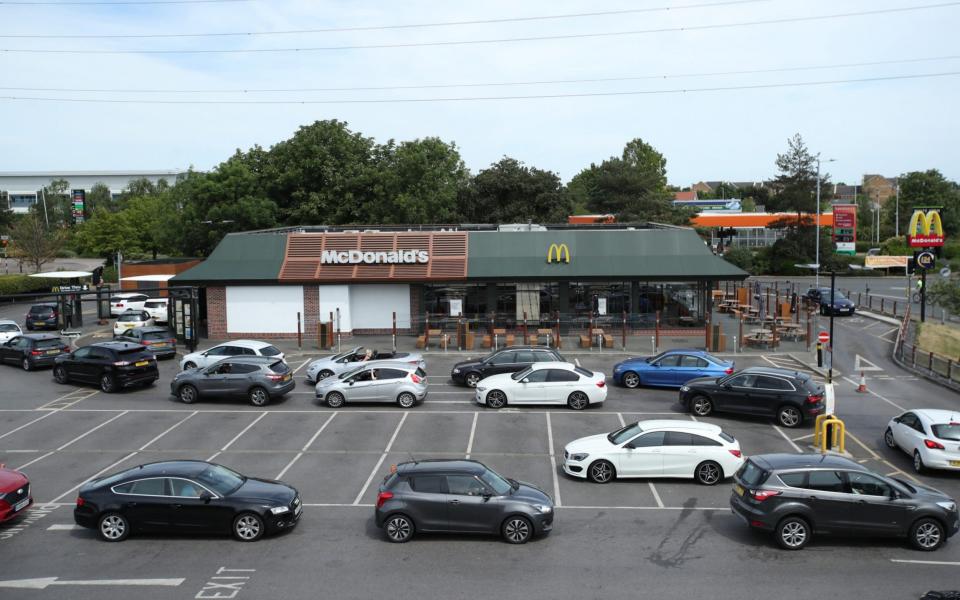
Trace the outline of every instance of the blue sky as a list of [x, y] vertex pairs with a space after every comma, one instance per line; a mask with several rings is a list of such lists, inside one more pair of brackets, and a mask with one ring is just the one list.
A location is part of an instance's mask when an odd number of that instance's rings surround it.
[[[863, 173], [893, 174], [936, 167], [952, 179], [960, 179], [957, 157], [959, 75], [935, 78], [849, 83], [824, 86], [657, 94], [463, 102], [282, 105], [191, 105], [111, 104], [0, 100], [0, 171], [210, 168], [239, 148], [273, 145], [314, 120], [336, 118], [378, 141], [435, 136], [457, 144], [469, 168], [475, 172], [506, 155], [557, 173], [566, 181], [588, 164], [618, 154], [627, 140], [640, 136], [666, 155], [669, 182], [684, 186], [700, 180], [757, 180], [775, 175], [775, 153], [785, 151], [787, 138], [799, 131], [813, 151], [838, 160], [829, 167], [835, 181], [857, 182]], [[960, 59], [788, 72], [676, 77], [680, 75], [960, 56], [954, 29], [960, 18], [960, 5], [918, 11], [757, 26], [587, 38], [488, 44], [282, 53], [193, 54], [33, 54], [0, 52], [0, 87], [202, 90], [462, 84], [668, 75], [667, 79], [537, 85], [401, 90], [251, 93], [155, 94], [0, 90], [0, 95], [69, 98], [239, 100], [409, 99], [414, 98], [627, 92], [746, 86], [960, 71]], [[171, 39], [0, 39], [3, 49], [250, 49], [414, 43], [661, 29], [813, 16], [933, 4], [932, 0], [770, 0], [681, 9], [722, 0], [548, 1], [507, 2], [256, 0], [216, 4], [132, 6], [0, 6], [0, 34], [138, 34], [261, 31], [462, 21], [672, 6], [674, 10], [576, 18], [442, 27], [267, 36]]]

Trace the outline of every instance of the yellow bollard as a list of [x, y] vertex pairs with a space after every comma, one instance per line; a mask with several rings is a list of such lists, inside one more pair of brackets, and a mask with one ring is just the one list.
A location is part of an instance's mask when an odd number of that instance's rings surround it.
[[845, 426], [842, 420], [833, 415], [818, 415], [815, 421], [814, 445], [820, 449], [821, 453], [827, 453], [828, 441], [826, 434], [827, 427], [832, 427], [832, 436], [830, 447], [836, 447], [841, 453], [845, 452]]

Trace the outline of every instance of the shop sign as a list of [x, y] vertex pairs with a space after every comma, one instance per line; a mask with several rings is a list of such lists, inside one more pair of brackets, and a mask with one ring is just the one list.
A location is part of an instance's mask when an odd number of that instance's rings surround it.
[[449, 299], [449, 310], [450, 316], [455, 317], [461, 317], [463, 312], [462, 307], [463, 299]]
[[564, 243], [558, 244], [554, 243], [549, 246], [547, 257], [547, 263], [570, 263], [570, 251], [568, 246]]
[[907, 232], [908, 245], [911, 247], [931, 247], [944, 245], [944, 235], [941, 217], [937, 210], [924, 211], [922, 210], [915, 210], [910, 220]]
[[385, 251], [371, 251], [349, 250], [345, 251], [325, 250], [321, 253], [320, 264], [424, 264], [429, 262], [429, 254], [428, 250], [411, 249], [409, 250]]
[[934, 268], [936, 264], [936, 258], [933, 252], [924, 251], [917, 254], [915, 258], [916, 265], [920, 268], [926, 270], [930, 270]]
[[856, 214], [857, 206], [854, 204], [833, 205], [833, 238], [836, 253], [852, 255], [856, 254]]
[[81, 285], [67, 285], [55, 286], [51, 288], [51, 292], [55, 293], [70, 292], [84, 292], [89, 291], [89, 284], [83, 284]]

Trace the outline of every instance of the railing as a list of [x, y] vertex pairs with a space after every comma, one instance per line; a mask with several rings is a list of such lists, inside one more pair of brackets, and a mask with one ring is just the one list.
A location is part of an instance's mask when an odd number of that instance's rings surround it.
[[914, 324], [910, 316], [911, 310], [909, 305], [905, 311], [904, 317], [895, 342], [893, 354], [894, 360], [902, 366], [935, 381], [942, 383], [951, 387], [960, 387], [960, 371], [957, 360], [929, 351], [923, 350], [908, 340], [912, 339], [911, 332]]

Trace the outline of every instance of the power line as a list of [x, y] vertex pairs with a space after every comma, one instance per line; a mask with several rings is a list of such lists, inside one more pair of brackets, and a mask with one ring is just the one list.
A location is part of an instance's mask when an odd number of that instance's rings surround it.
[[22, 49], [0, 48], [0, 52], [13, 53], [48, 54], [220, 54], [282, 53], [372, 49], [391, 49], [421, 47], [442, 47], [483, 44], [616, 37], [661, 33], [726, 29], [738, 27], [821, 21], [842, 18], [911, 12], [922, 10], [951, 7], [960, 5], [960, 0], [942, 3], [864, 11], [730, 23], [687, 26], [628, 31], [503, 38], [425, 42], [391, 43], [285, 48], [222, 49], [124, 50], [49, 49]]
[[0, 0], [0, 7], [7, 5], [26, 6], [99, 6], [122, 5], [161, 5], [194, 4], [230, 3], [241, 2], [250, 2], [256, 0], [143, 0], [139, 1], [135, 0], [100, 0], [80, 1], [76, 0], [56, 1], [40, 1]]
[[187, 89], [141, 89], [119, 88], [71, 88], [0, 86], [0, 90], [15, 91], [79, 93], [207, 94], [287, 93], [302, 92], [384, 91], [432, 89], [527, 86], [584, 83], [600, 83], [706, 77], [763, 74], [848, 68], [954, 60], [960, 59], [960, 55], [949, 55], [945, 56], [912, 58], [892, 60], [759, 69], [690, 73], [573, 79], [560, 79], [529, 81], [457, 83], [442, 84], [399, 85], [336, 87], [286, 88]]
[[141, 104], [164, 105], [281, 105], [383, 104], [459, 102], [572, 98], [656, 95], [783, 88], [789, 88], [888, 81], [939, 78], [956, 76], [960, 75], [960, 71], [888, 76], [852, 79], [845, 79], [713, 87], [611, 92], [594, 92], [501, 96], [450, 97], [430, 98], [314, 100], [178, 100], [79, 98], [61, 98], [0, 95], [0, 100], [72, 103]]
[[496, 24], [609, 16], [717, 7], [777, 1], [778, 0], [726, 0], [718, 2], [607, 11], [602, 11], [519, 17], [403, 24], [322, 28], [291, 30], [208, 33], [117, 34], [16, 34], [0, 33], [0, 38], [35, 39], [128, 39], [179, 38], [259, 36], [328, 33], [390, 30]]

